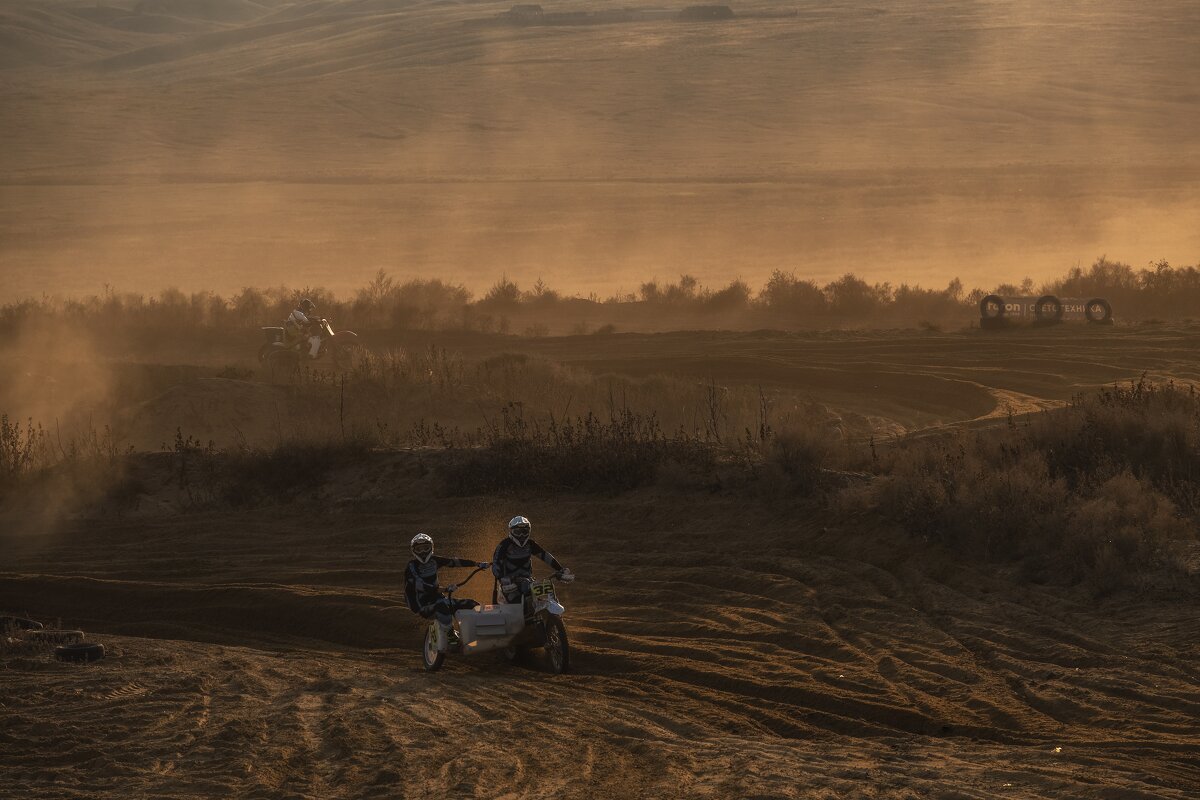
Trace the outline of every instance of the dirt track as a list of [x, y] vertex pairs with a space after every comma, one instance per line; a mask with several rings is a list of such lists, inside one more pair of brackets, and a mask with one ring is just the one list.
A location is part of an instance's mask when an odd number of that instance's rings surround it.
[[68, 796], [81, 788], [124, 796], [432, 796], [835, 797], [839, 796], [1190, 797], [1200, 788], [1197, 649], [1200, 627], [1190, 604], [1142, 603], [1126, 595], [1093, 605], [1086, 597], [951, 565], [938, 555], [901, 555], [899, 544], [866, 532], [780, 528], [767, 510], [725, 500], [695, 501], [646, 493], [612, 501], [524, 502], [546, 543], [582, 576], [564, 595], [575, 652], [575, 674], [554, 679], [533, 668], [508, 668], [499, 657], [452, 661], [436, 676], [420, 671], [418, 627], [402, 607], [396, 581], [410, 531], [428, 527], [444, 552], [483, 558], [512, 503], [397, 501], [407, 510], [393, 515], [213, 514], [148, 522], [78, 524], [52, 539], [19, 543], [0, 581], [0, 607], [27, 607], [86, 628], [114, 650], [102, 664], [81, 668], [28, 660], [10, 661], [0, 675], [6, 715], [3, 761], [21, 796]]
[[[1106, 328], [1070, 324], [1043, 331], [1027, 329], [997, 334], [976, 330], [949, 332], [896, 331], [783, 333], [776, 331], [695, 331], [534, 339], [449, 333], [365, 334], [373, 349], [420, 353], [433, 345], [458, 353], [470, 364], [505, 353], [529, 354], [601, 377], [613, 374], [652, 381], [663, 375], [680, 381], [671, 390], [696, 396], [706, 384], [766, 391], [777, 398], [773, 413], [776, 424], [809, 423], [814, 404], [837, 421], [850, 437], [884, 437], [948, 425], [979, 424], [1061, 405], [1079, 393], [1142, 377], [1191, 384], [1200, 382], [1200, 325], [1183, 324]], [[42, 364], [27, 356], [0, 364], [23, 378], [0, 390], [0, 405], [15, 418], [87, 417], [81, 405], [102, 400], [117, 407], [126, 439], [141, 449], [158, 449], [173, 438], [177, 428], [225, 447], [242, 438], [275, 443], [280, 431], [301, 436], [337, 433], [319, 426], [336, 423], [286, 386], [271, 386], [261, 378], [231, 380], [214, 377], [227, 364], [256, 369], [250, 332], [224, 331], [201, 345], [200, 366], [175, 366], [194, 341], [120, 343], [97, 357], [104, 365], [91, 380], [71, 363]], [[586, 398], [568, 385], [552, 385], [558, 404], [518, 373], [507, 384], [494, 386], [501, 402], [522, 401], [535, 410], [579, 413]], [[472, 429], [485, 423], [479, 404], [443, 401], [412, 404], [393, 426], [402, 431], [418, 417]], [[668, 426], [679, 423], [670, 412], [680, 397], [648, 396], [639, 411], [656, 411]], [[118, 355], [133, 351], [144, 364], [121, 364]], [[364, 413], [350, 396], [348, 414]], [[32, 364], [47, 375], [30, 374]], [[480, 380], [468, 370], [467, 382]], [[25, 349], [39, 352], [36, 342]]]
[[[179, 490], [152, 489], [129, 518], [62, 522], [5, 517], [0, 608], [65, 619], [111, 647], [109, 659], [79, 668], [31, 658], [8, 659], [0, 670], [0, 759], [15, 796], [510, 797], [648, 797], [1194, 797], [1200, 790], [1200, 632], [1193, 586], [1159, 586], [1094, 602], [1086, 592], [1033, 584], [1018, 574], [975, 568], [881, 530], [785, 524], [762, 497], [690, 496], [683, 491], [650, 490], [605, 500], [571, 497], [441, 499], [431, 493], [420, 454], [393, 454], [331, 475], [319, 512], [287, 509], [179, 514]], [[592, 370], [776, 383], [808, 394], [844, 414], [859, 413], [906, 429], [979, 420], [1004, 411], [1004, 395], [1050, 406], [1089, 386], [1136, 377], [1145, 369], [1188, 382], [1198, 375], [1191, 327], [1014, 333], [1010, 334], [702, 334], [449, 342], [475, 358], [497, 348], [524, 350]], [[503, 520], [519, 511], [534, 518], [538, 537], [581, 576], [565, 593], [576, 671], [558, 679], [490, 657], [452, 661], [435, 677], [419, 670], [419, 626], [401, 604], [399, 577], [411, 533], [428, 529], [442, 553], [488, 558]], [[213, 417], [236, 409], [208, 390], [240, 383], [200, 377], [199, 366], [168, 374], [170, 408]], [[206, 361], [227, 364], [240, 356], [213, 343]], [[145, 470], [165, 470], [163, 456], [144, 456]], [[489, 586], [472, 584], [470, 594], [486, 598]]]

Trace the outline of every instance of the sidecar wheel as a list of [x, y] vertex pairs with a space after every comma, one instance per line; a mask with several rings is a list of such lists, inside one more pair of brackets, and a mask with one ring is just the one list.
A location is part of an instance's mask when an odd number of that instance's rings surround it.
[[427, 628], [423, 648], [423, 662], [425, 670], [431, 672], [437, 671], [443, 664], [445, 657], [445, 652], [437, 652], [437, 636], [435, 627], [432, 625]]
[[544, 647], [548, 666], [552, 674], [561, 674], [567, 672], [570, 666], [569, 659], [570, 655], [567, 635], [562, 621], [557, 617], [551, 617], [546, 623], [546, 642]]

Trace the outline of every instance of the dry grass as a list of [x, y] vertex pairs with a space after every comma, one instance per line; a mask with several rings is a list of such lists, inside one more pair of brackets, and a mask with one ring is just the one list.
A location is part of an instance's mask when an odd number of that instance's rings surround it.
[[[781, 514], [806, 514], [821, 504], [833, 515], [877, 517], [916, 537], [986, 561], [1023, 563], [1033, 577], [1090, 583], [1098, 592], [1120, 588], [1175, 561], [1178, 541], [1191, 539], [1200, 516], [1200, 400], [1192, 389], [1140, 381], [1075, 398], [1068, 406], [980, 431], [910, 437], [887, 446], [854, 444], [819, 418], [779, 414], [776, 399], [755, 391], [662, 378], [638, 380], [583, 373], [539, 358], [506, 354], [471, 363], [450, 350], [432, 349], [368, 355], [342, 376], [308, 372], [289, 389], [310, 424], [266, 446], [242, 444], [223, 449], [178, 432], [170, 451], [172, 487], [185, 507], [234, 507], [318, 501], [330, 476], [399, 448], [427, 450], [441, 491], [451, 495], [544, 492], [619, 493], [649, 485], [676, 492], [725, 492], [777, 506]], [[62, 443], [32, 421], [18, 424], [0, 420], [0, 495], [9, 505], [36, 497], [104, 513], [134, 508], [147, 486], [128, 469], [127, 451], [109, 427]], [[462, 424], [483, 417], [483, 425]]]
[[1192, 390], [1140, 381], [1077, 399], [1065, 409], [1038, 414], [1024, 422], [1011, 421], [1005, 429], [903, 442], [883, 454], [876, 466], [877, 479], [864, 488], [850, 490], [840, 500], [844, 508], [873, 511], [914, 534], [991, 561], [1024, 560], [1038, 576], [1090, 581], [1101, 591], [1119, 588], [1136, 579], [1140, 572], [1172, 563], [1175, 542], [1194, 538], [1200, 488], [1200, 401]]
[[605, 419], [590, 413], [579, 417], [550, 421], [527, 420], [518, 406], [510, 406], [501, 414], [499, 420], [465, 448], [454, 448], [453, 457], [442, 464], [441, 470], [447, 491], [452, 494], [481, 494], [500, 492], [540, 490], [615, 493], [655, 483], [663, 464], [681, 465], [690, 472], [712, 472], [718, 458], [713, 442], [679, 428], [673, 435], [664, 432], [655, 416], [624, 409]]

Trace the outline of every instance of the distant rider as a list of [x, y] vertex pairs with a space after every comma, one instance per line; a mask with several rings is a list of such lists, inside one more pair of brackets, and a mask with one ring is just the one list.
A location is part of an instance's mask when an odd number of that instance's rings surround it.
[[419, 532], [410, 542], [410, 548], [414, 557], [408, 564], [405, 571], [405, 593], [409, 609], [427, 620], [435, 617], [444, 635], [439, 637], [440, 642], [445, 643], [449, 641], [454, 612], [459, 609], [476, 607], [476, 601], [468, 599], [448, 599], [441, 592], [438, 580], [438, 568], [443, 567], [477, 567], [484, 570], [489, 566], [488, 562], [478, 562], [467, 559], [437, 556], [433, 555], [434, 545], [431, 536]]
[[566, 582], [574, 581], [574, 575], [552, 555], [531, 538], [531, 522], [522, 515], [511, 519], [508, 524], [508, 536], [500, 542], [495, 550], [492, 561], [492, 571], [499, 583], [499, 592], [507, 603], [522, 602], [529, 594], [529, 586], [532, 579], [532, 557], [537, 556], [553, 569], [561, 573], [561, 579]]
[[321, 320], [316, 315], [316, 306], [310, 299], [304, 298], [299, 303], [296, 309], [290, 314], [285, 323], [285, 328], [292, 342], [307, 337], [311, 346], [310, 357], [315, 358], [319, 355], [321, 340], [319, 332], [315, 329]]

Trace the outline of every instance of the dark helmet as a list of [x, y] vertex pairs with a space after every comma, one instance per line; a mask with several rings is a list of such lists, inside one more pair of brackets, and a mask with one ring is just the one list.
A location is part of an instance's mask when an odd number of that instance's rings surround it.
[[316, 306], [314, 302], [307, 298], [303, 298], [298, 305], [299, 309], [306, 314], [310, 313], [316, 310]]
[[531, 529], [531, 524], [529, 520], [522, 516], [516, 516], [508, 522], [509, 536], [516, 545], [523, 546], [527, 543], [530, 537]]

